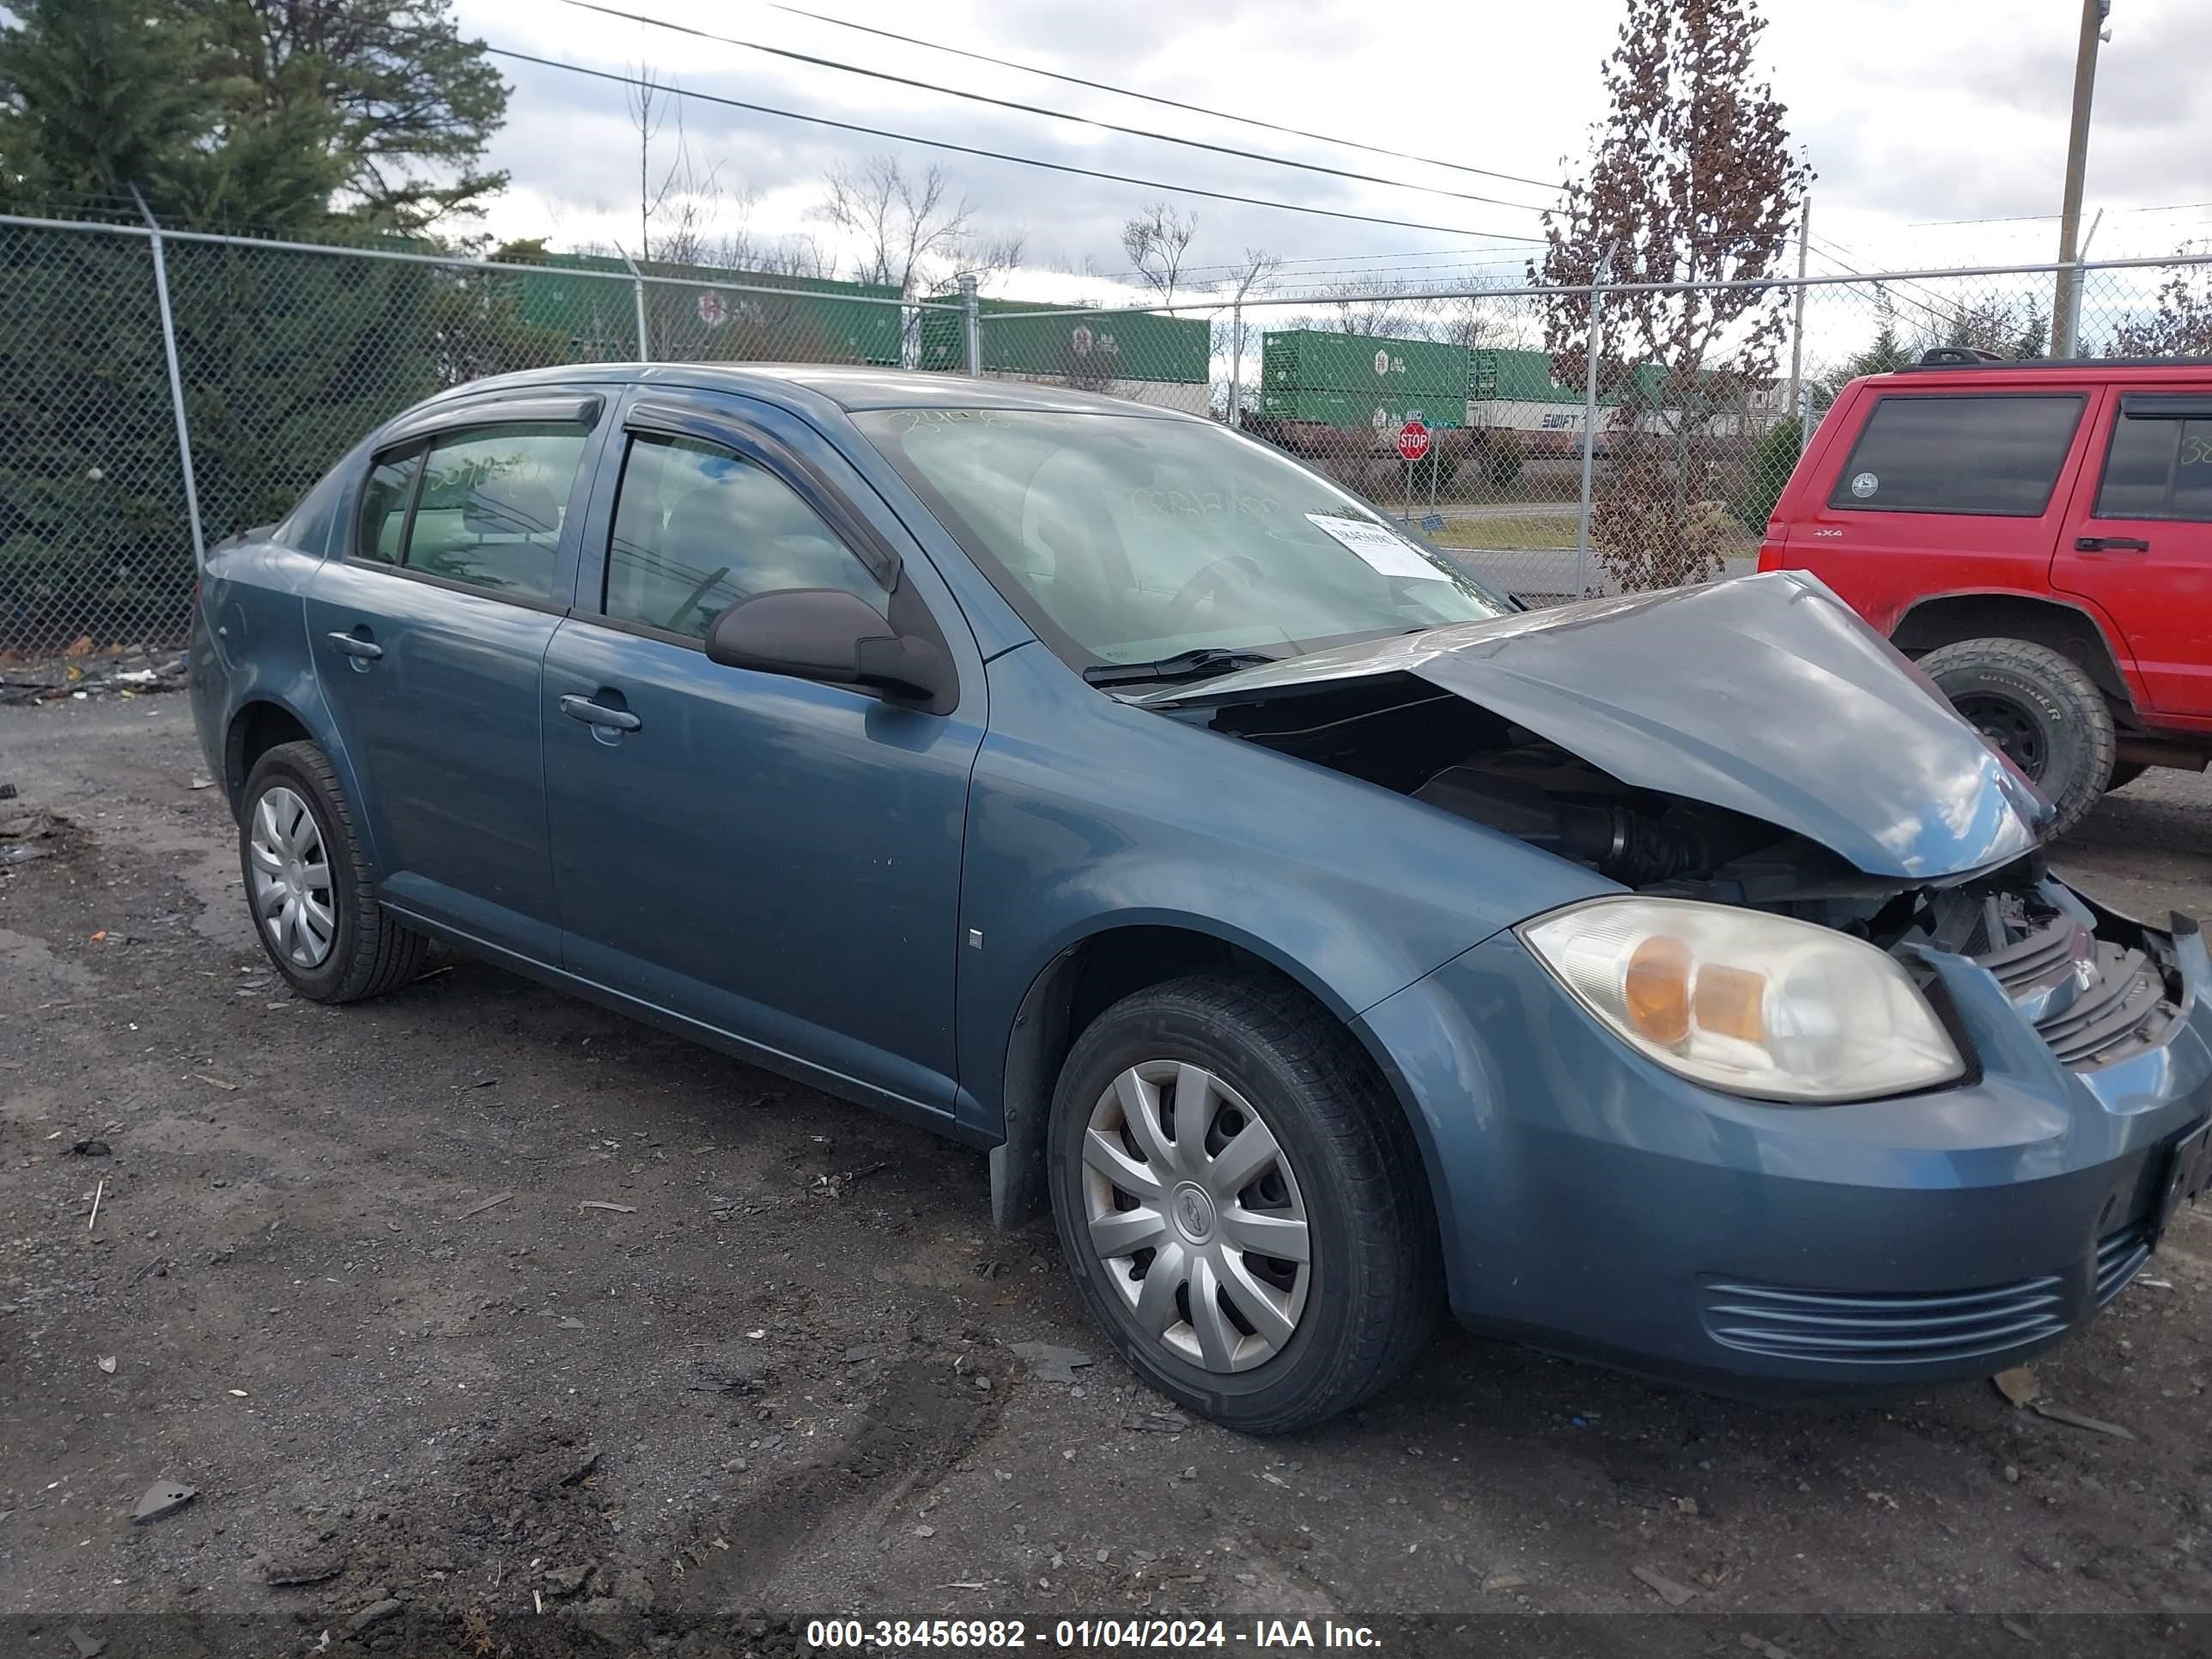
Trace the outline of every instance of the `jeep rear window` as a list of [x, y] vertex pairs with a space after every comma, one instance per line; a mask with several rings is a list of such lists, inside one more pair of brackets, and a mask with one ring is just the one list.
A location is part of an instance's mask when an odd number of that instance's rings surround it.
[[2045, 513], [2087, 401], [2079, 394], [1886, 395], [1877, 402], [1835, 484], [1828, 505], [1837, 509], [2030, 517]]

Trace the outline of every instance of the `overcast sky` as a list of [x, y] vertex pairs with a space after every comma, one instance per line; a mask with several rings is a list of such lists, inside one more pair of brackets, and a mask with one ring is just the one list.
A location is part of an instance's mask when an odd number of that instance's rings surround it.
[[[878, 0], [797, 0], [806, 9], [1237, 114], [1544, 181], [1577, 169], [1602, 106], [1598, 70], [1620, 25], [1620, 0], [1439, 0], [1396, 7], [1368, 0], [939, 0], [925, 8]], [[2054, 258], [2076, 24], [2075, 0], [1767, 0], [1765, 58], [1814, 170], [1814, 271], [2021, 262]], [[630, 23], [550, 0], [459, 0], [462, 27], [493, 45], [622, 74], [649, 63], [662, 79], [694, 91], [1104, 171], [1447, 228], [1416, 231], [1186, 198], [1200, 224], [1194, 262], [1233, 261], [1249, 246], [1285, 257], [1285, 284], [1370, 270], [1419, 276], [1516, 270], [1540, 225], [1534, 211], [1324, 177], [969, 103]], [[988, 230], [1024, 233], [1030, 267], [1000, 290], [1059, 300], [1085, 286], [1047, 275], [1047, 267], [1120, 270], [1119, 224], [1159, 192], [859, 136], [690, 100], [683, 112], [693, 151], [731, 184], [760, 192], [750, 228], [765, 234], [823, 230], [810, 215], [826, 167], [891, 149], [911, 168], [941, 163]], [[2212, 237], [2211, 10], [2192, 0], [2117, 0], [2099, 75], [2087, 200], [2106, 211], [2093, 252], [2152, 255]], [[1548, 199], [1541, 189], [1268, 132], [894, 43], [778, 12], [756, 0], [605, 0], [620, 9], [1107, 120], [1529, 205]], [[514, 95], [492, 157], [514, 180], [489, 223], [495, 234], [635, 246], [638, 150], [620, 84], [501, 59]]]

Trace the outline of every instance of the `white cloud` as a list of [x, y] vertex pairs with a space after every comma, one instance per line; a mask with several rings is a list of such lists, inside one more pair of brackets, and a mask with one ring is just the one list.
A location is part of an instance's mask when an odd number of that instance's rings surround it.
[[[1117, 1], [1114, 5], [947, 0], [922, 10], [880, 0], [811, 0], [836, 15], [1097, 80], [1413, 153], [1544, 179], [1574, 166], [1602, 108], [1599, 72], [1620, 10], [1605, 0], [1378, 6], [1367, 0]], [[1930, 227], [1917, 222], [2056, 213], [2064, 153], [2075, 12], [2010, 0], [1768, 0], [1766, 58], [1816, 171], [1815, 234], [1868, 267], [2049, 258], [2056, 223]], [[723, 96], [1108, 171], [1470, 230], [1535, 234], [1535, 215], [1230, 159], [957, 100], [617, 21], [546, 0], [461, 0], [463, 27], [497, 45], [619, 72], [647, 60], [667, 80]], [[2212, 56], [2212, 16], [2186, 0], [2120, 0], [2101, 67], [2088, 200], [2108, 210], [2098, 253], [2156, 253], [2212, 228], [2212, 210], [2132, 212], [2156, 204], [2212, 199], [2201, 162], [2201, 68]], [[1150, 129], [1455, 189], [1534, 202], [1534, 190], [1176, 112], [821, 25], [758, 6], [701, 0], [610, 0], [612, 3], [723, 33]], [[637, 156], [619, 85], [509, 61], [501, 65], [517, 91], [493, 159], [513, 172], [516, 189], [490, 217], [495, 234], [606, 240], [635, 225]], [[1194, 260], [1229, 261], [1250, 245], [1330, 267], [1435, 276], [1469, 265], [1510, 274], [1524, 252], [1502, 240], [1403, 230], [1195, 199], [1201, 228]], [[910, 163], [939, 161], [989, 228], [1025, 230], [1033, 262], [1118, 269], [1120, 221], [1156, 191], [907, 147]], [[692, 100], [684, 118], [696, 150], [731, 183], [765, 192], [750, 227], [757, 234], [821, 232], [805, 213], [823, 167], [896, 144]], [[1023, 291], [1071, 298], [1039, 274]]]

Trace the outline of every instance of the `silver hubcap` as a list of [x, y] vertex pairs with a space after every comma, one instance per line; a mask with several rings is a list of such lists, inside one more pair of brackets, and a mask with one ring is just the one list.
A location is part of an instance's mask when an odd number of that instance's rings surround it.
[[249, 841], [252, 908], [256, 918], [276, 954], [297, 967], [313, 969], [328, 958], [335, 938], [335, 902], [327, 855], [321, 832], [304, 799], [288, 787], [278, 786], [267, 790], [255, 804]]
[[1084, 1184], [1088, 1237], [1112, 1284], [1139, 1326], [1179, 1358], [1212, 1372], [1240, 1372], [1266, 1362], [1291, 1340], [1304, 1310], [1311, 1273], [1308, 1214], [1289, 1162], [1259, 1112], [1218, 1077], [1195, 1065], [1158, 1060], [1141, 1063], [1120, 1074], [1093, 1107], [1083, 1143]]

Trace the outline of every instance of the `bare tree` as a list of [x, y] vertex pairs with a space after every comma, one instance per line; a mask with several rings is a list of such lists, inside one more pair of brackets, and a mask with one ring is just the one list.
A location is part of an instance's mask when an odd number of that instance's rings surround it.
[[[1546, 252], [1529, 274], [1560, 286], [1589, 285], [1604, 263], [1615, 283], [1680, 284], [1757, 280], [1778, 274], [1810, 175], [1790, 151], [1784, 106], [1756, 76], [1755, 54], [1765, 26], [1755, 0], [1627, 0], [1618, 45], [1602, 70], [1611, 110], [1597, 131], [1587, 174], [1569, 183], [1563, 208], [1545, 216]], [[1750, 392], [1772, 377], [1788, 322], [1787, 290], [1755, 286], [1731, 289], [1664, 288], [1607, 295], [1602, 316], [1607, 337], [1598, 346], [1601, 384], [1626, 415], [1592, 526], [1601, 558], [1626, 587], [1646, 587], [1696, 580], [1720, 569], [1720, 515], [1711, 511], [1721, 410], [1743, 408]], [[1544, 337], [1560, 380], [1581, 384], [1592, 343], [1588, 294], [1559, 295], [1547, 307]]]
[[1158, 295], [1160, 306], [1171, 306], [1198, 224], [1196, 214], [1182, 214], [1170, 202], [1163, 200], [1151, 204], [1124, 222], [1121, 234], [1121, 247], [1141, 281]]
[[1250, 297], [1270, 291], [1284, 261], [1280, 254], [1248, 246], [1243, 251], [1243, 263], [1223, 284], [1232, 301], [1227, 313], [1216, 320], [1209, 353], [1217, 357], [1226, 352], [1233, 362], [1230, 384], [1237, 388], [1237, 408], [1230, 408], [1228, 390], [1224, 387], [1219, 410], [1230, 423], [1241, 425], [1247, 413], [1256, 412], [1260, 406], [1260, 386], [1247, 384], [1243, 367], [1258, 330], [1243, 316], [1243, 307]]
[[860, 253], [854, 276], [860, 281], [892, 288], [908, 299], [957, 271], [988, 276], [1020, 263], [1024, 240], [1018, 233], [994, 238], [981, 236], [975, 225], [975, 207], [966, 196], [951, 199], [950, 180], [933, 162], [919, 176], [909, 175], [895, 155], [877, 155], [854, 167], [839, 163], [825, 177], [825, 194], [814, 214], [860, 242]]
[[[2107, 355], [2119, 356], [2212, 356], [2212, 267], [2196, 265], [2177, 269], [2158, 289], [2154, 312], [2124, 322], [2117, 328]], [[2176, 252], [2179, 258], [2197, 258], [2204, 251], [2185, 245]]]

